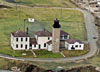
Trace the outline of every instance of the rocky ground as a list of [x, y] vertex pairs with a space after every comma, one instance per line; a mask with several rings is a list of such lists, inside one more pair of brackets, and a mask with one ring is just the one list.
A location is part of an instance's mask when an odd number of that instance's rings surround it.
[[[69, 70], [65, 70], [60, 68], [55, 71], [51, 70], [47, 70], [43, 68], [41, 68], [35, 65], [26, 63], [19, 63], [21, 64], [17, 64], [17, 68], [20, 69], [20, 72], [98, 72], [100, 71], [96, 71], [96, 68], [92, 66], [81, 67], [77, 68], [73, 68]], [[9, 69], [11, 69], [10, 67]]]
[[26, 69], [25, 72], [98, 72], [100, 71], [96, 71], [95, 68], [95, 67], [90, 66], [77, 68], [74, 68], [70, 70], [62, 70], [64, 69], [56, 71], [50, 70], [45, 70], [33, 65], [29, 65]]
[[[13, 70], [13, 72], [100, 72], [95, 70], [97, 69], [95, 68], [97, 67], [89, 66], [81, 67], [71, 68], [69, 69], [70, 68], [66, 69], [68, 68], [63, 69], [60, 65], [56, 70], [51, 69], [53, 70], [49, 69], [44, 68], [46, 67], [41, 67], [39, 64], [37, 67], [37, 65], [30, 62], [25, 62], [19, 61], [9, 60], [9, 62], [7, 64], [3, 65], [0, 66], [0, 69], [7, 70]], [[54, 65], [49, 65], [50, 67]], [[100, 68], [97, 68], [98, 69], [100, 70]], [[46, 64], [46, 66], [47, 66], [47, 65]], [[15, 71], [14, 70], [15, 68]]]

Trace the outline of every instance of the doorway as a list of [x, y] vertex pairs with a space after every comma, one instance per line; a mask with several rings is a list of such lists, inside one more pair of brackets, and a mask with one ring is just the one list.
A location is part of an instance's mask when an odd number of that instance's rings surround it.
[[25, 45], [25, 49], [27, 49], [27, 45]]
[[71, 50], [75, 50], [74, 45], [73, 47], [72, 45]]
[[41, 46], [39, 43], [39, 48], [40, 50]]

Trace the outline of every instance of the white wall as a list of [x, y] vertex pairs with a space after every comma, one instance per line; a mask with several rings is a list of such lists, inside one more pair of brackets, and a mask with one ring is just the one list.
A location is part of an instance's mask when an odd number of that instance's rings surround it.
[[[68, 50], [73, 50], [71, 49], [73, 45], [74, 49], [75, 47], [75, 50], [84, 50], [84, 44], [81, 44], [77, 42], [73, 44], [68, 44], [66, 41], [65, 46]], [[75, 46], [78, 45], [78, 47]], [[81, 46], [81, 47], [80, 48], [80, 46]]]
[[100, 5], [100, 0], [97, 0], [97, 4]]
[[38, 45], [37, 44], [35, 48], [35, 45], [32, 45], [32, 49], [38, 49]]
[[46, 45], [46, 47], [44, 47], [44, 43], [47, 43], [49, 41], [52, 40], [52, 37], [49, 37], [50, 39], [48, 41], [48, 37], [44, 37], [38, 37], [38, 41], [37, 41], [39, 46], [40, 43], [41, 47], [40, 49], [47, 49], [47, 44]]
[[46, 46], [48, 46], [48, 51], [52, 51], [52, 44]]
[[13, 40], [14, 38], [12, 34], [11, 35], [11, 47], [13, 47], [13, 43], [14, 45]]
[[[14, 37], [12, 34], [11, 36], [11, 47], [15, 50], [25, 50], [25, 45], [27, 45], [27, 49], [29, 49], [29, 37], [18, 37]], [[18, 48], [16, 48], [16, 46], [18, 43]], [[21, 49], [21, 45], [22, 43], [23, 47]], [[18, 41], [16, 41], [16, 38], [18, 38]], [[23, 41], [21, 41], [21, 38], [23, 38]], [[27, 42], [26, 39], [26, 38], [27, 38]]]

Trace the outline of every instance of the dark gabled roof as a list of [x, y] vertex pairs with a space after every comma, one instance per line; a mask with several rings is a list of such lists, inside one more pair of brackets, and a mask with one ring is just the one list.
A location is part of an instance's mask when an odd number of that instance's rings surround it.
[[62, 30], [60, 32], [60, 36], [65, 35], [69, 35], [69, 33], [65, 32]]
[[45, 36], [43, 37], [48, 36], [52, 36], [52, 33], [46, 30], [42, 30], [44, 31], [39, 31], [34, 33], [39, 36]]
[[36, 38], [30, 38], [30, 42], [31, 44], [35, 44], [36, 46], [37, 43]]
[[[50, 45], [51, 43], [52, 45], [52, 40], [51, 40], [46, 43]], [[61, 40], [59, 41], [65, 43], [65, 40]]]
[[12, 35], [15, 37], [29, 37], [29, 35], [27, 33], [20, 30], [19, 30], [15, 32], [12, 32]]
[[[36, 35], [44, 37], [43, 36], [45, 37], [46, 36], [52, 36], [52, 33], [46, 30], [41, 31], [35, 32]], [[62, 30], [61, 29], [60, 36], [65, 35], [69, 35], [69, 33], [65, 32]]]
[[83, 42], [79, 40], [69, 39], [65, 41], [69, 43], [69, 44], [73, 44], [77, 42], [81, 44], [83, 43]]

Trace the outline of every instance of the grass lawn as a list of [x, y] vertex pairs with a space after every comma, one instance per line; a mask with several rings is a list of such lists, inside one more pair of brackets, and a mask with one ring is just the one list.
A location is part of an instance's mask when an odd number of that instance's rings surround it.
[[[16, 57], [20, 57], [29, 58], [33, 58], [34, 56], [31, 51], [27, 51], [23, 50], [24, 51], [13, 51], [13, 52], [12, 56]], [[24, 54], [25, 54], [25, 55], [24, 56]]]
[[79, 51], [73, 51], [75, 50], [72, 51], [64, 50], [62, 51], [65, 56], [68, 57], [74, 57], [83, 55], [89, 52], [85, 50]]
[[[24, 51], [26, 50], [19, 51], [15, 51], [13, 50], [9, 47], [4, 46], [4, 47], [5, 48], [0, 48], [1, 49], [0, 52], [0, 53], [5, 54], [16, 57], [20, 57], [29, 58], [33, 58], [34, 57], [31, 51]], [[24, 54], [25, 54], [25, 55], [24, 56]]]
[[54, 53], [50, 51], [44, 50], [34, 50], [34, 51], [37, 56], [37, 58], [63, 58], [63, 56], [59, 53]]
[[83, 40], [85, 40], [84, 36], [85, 34], [84, 24], [83, 20], [84, 21], [82, 13], [78, 11], [74, 10], [70, 10], [66, 9], [68, 10], [63, 9], [62, 18], [60, 14], [61, 14], [61, 10], [59, 9], [55, 9], [49, 8], [51, 9], [45, 8], [30, 8], [26, 7], [28, 8], [18, 8], [18, 9], [17, 13], [15, 8], [4, 9], [0, 9], [0, 53], [10, 55], [18, 56], [22, 56], [21, 53], [23, 52], [19, 51], [16, 51], [15, 55], [13, 52], [13, 51], [10, 46], [10, 33], [18, 30], [19, 28], [23, 30], [24, 20], [25, 19], [29, 17], [36, 18], [34, 19], [38, 21], [34, 22], [37, 24], [32, 24], [26, 23], [26, 27], [27, 26], [29, 27], [29, 31], [32, 32], [40, 30], [40, 29], [45, 27], [47, 29], [50, 31], [52, 31], [52, 27], [53, 21], [55, 18], [59, 18], [62, 28], [62, 30], [66, 31], [66, 32], [70, 33], [70, 37], [73, 38]]
[[[25, 13], [28, 17], [32, 17], [39, 21], [40, 25], [39, 23], [39, 27], [41, 24], [42, 28], [43, 28], [43, 27], [50, 31], [52, 31], [52, 28], [53, 20], [57, 18], [60, 20], [60, 25], [61, 23], [62, 30], [64, 30], [64, 31], [69, 33], [71, 38], [80, 39], [81, 40], [85, 40], [84, 35], [85, 37], [85, 34], [84, 21], [83, 14], [81, 12], [74, 10], [63, 9], [62, 12], [62, 16], [61, 13], [61, 9], [57, 9], [49, 8], [51, 9], [45, 8], [32, 8], [34, 9], [28, 8], [26, 8], [21, 11], [25, 11]], [[31, 25], [31, 27], [37, 28], [36, 27], [38, 26], [35, 27]], [[25, 10], [27, 10], [31, 13], [29, 13]]]
[[[16, 0], [16, 3], [15, 0], [5, 0], [12, 3], [15, 3], [29, 6], [37, 6], [50, 7], [68, 7], [72, 8], [77, 7], [70, 2], [72, 0]], [[3, 2], [5, 1], [1, 0], [0, 1], [4, 1]]]

